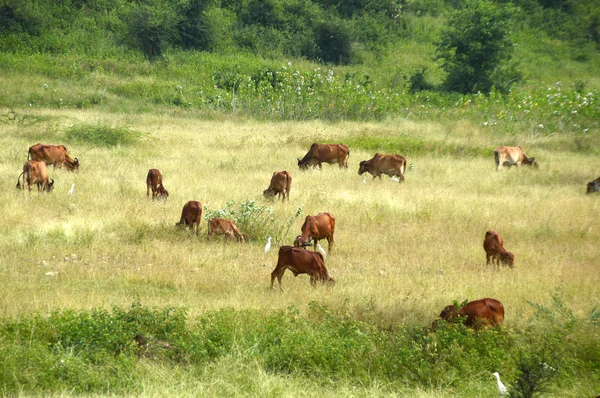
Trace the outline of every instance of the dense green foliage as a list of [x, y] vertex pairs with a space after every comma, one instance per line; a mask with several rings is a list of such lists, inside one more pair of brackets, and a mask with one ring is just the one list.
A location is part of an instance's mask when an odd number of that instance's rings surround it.
[[[599, 371], [593, 352], [598, 352], [598, 325], [592, 320], [576, 318], [563, 302], [554, 297], [554, 305], [544, 308], [524, 330], [484, 330], [475, 332], [458, 323], [453, 325], [442, 322], [436, 332], [417, 326], [381, 326], [312, 302], [303, 314], [295, 307], [266, 314], [253, 311], [236, 311], [229, 309], [207, 312], [197, 319], [189, 319], [184, 308], [151, 309], [136, 303], [130, 308], [115, 308], [111, 311], [97, 310], [76, 312], [67, 310], [55, 312], [47, 316], [33, 315], [16, 320], [4, 319], [0, 321], [0, 359], [3, 364], [0, 380], [4, 393], [55, 391], [65, 389], [81, 392], [131, 391], [136, 385], [136, 368], [143, 359], [193, 367], [202, 366], [221, 358], [240, 355], [250, 361], [257, 360], [266, 371], [291, 375], [300, 375], [316, 380], [348, 380], [355, 384], [380, 382], [427, 388], [446, 387], [461, 389], [475, 373], [489, 380], [489, 372], [500, 371], [506, 380], [515, 380], [513, 394], [526, 397], [523, 378], [549, 381], [544, 386], [551, 390], [556, 379], [595, 377]], [[539, 359], [556, 370], [533, 376], [523, 372], [540, 365]]]

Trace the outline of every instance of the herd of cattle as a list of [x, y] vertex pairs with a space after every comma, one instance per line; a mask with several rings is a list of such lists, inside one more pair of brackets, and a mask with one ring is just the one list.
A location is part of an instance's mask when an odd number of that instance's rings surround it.
[[[301, 228], [301, 234], [296, 237], [293, 246], [280, 246], [277, 265], [271, 274], [271, 290], [276, 277], [282, 291], [281, 280], [286, 268], [295, 276], [308, 273], [311, 285], [315, 286], [317, 281], [332, 285], [336, 282], [329, 276], [322, 253], [316, 251], [319, 240], [326, 239], [328, 243], [328, 251], [332, 250], [334, 244], [335, 216], [327, 211], [313, 216], [307, 216]], [[31, 191], [33, 184], [37, 185], [38, 192], [51, 192], [54, 187], [54, 180], [49, 178], [47, 166], [59, 167], [74, 171], [79, 169], [79, 159], [70, 157], [64, 145], [46, 145], [37, 143], [29, 148], [28, 158], [18, 179], [17, 188], [26, 187]], [[440, 314], [439, 318], [450, 322], [457, 317], [466, 317], [465, 325], [472, 327], [486, 325], [500, 325], [504, 318], [504, 307], [498, 300], [486, 298], [467, 303], [464, 307], [447, 306]], [[302, 159], [298, 158], [298, 166], [300, 170], [306, 170], [311, 167], [322, 169], [322, 163], [338, 164], [340, 168], [348, 169], [349, 148], [342, 144], [320, 144], [314, 143]], [[364, 160], [359, 163], [358, 175], [368, 173], [381, 180], [382, 174], [404, 181], [407, 162], [401, 155], [376, 153], [370, 160]], [[483, 246], [486, 253], [486, 263], [504, 264], [514, 268], [514, 254], [504, 249], [502, 237], [496, 231], [486, 231]], [[527, 165], [539, 167], [534, 157], [528, 157], [520, 146], [514, 147], [501, 146], [494, 151], [494, 158], [497, 172], [504, 167]], [[289, 200], [292, 177], [288, 171], [273, 172], [269, 187], [262, 192], [265, 198], [279, 197], [282, 201]], [[245, 242], [246, 237], [238, 229], [232, 221], [221, 218], [211, 218], [208, 222], [208, 240], [215, 234], [224, 235], [230, 239]], [[203, 211], [202, 204], [197, 201], [189, 201], [183, 207], [180, 220], [176, 225], [190, 228], [193, 232], [198, 233]], [[152, 191], [152, 199], [167, 199], [170, 193], [164, 188], [161, 173], [156, 169], [150, 169], [147, 175], [147, 197]], [[600, 192], [600, 177], [587, 184], [587, 194]], [[312, 243], [314, 251], [305, 250]], [[437, 320], [431, 326], [437, 328]]]

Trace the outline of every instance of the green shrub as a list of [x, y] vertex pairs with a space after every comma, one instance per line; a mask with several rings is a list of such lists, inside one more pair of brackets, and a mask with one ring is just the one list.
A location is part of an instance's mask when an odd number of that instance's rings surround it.
[[106, 146], [110, 147], [113, 146], [133, 144], [143, 137], [143, 133], [132, 130], [126, 127], [118, 127], [114, 128], [100, 125], [93, 125], [82, 124], [78, 125], [75, 125], [67, 129], [63, 138], [69, 142], [94, 145]]

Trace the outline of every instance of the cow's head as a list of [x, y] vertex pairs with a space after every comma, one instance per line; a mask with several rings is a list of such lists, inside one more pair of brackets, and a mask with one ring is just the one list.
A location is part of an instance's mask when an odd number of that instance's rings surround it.
[[55, 180], [51, 179], [50, 180], [45, 186], [44, 190], [47, 192], [51, 192], [54, 188], [54, 181]]
[[534, 168], [539, 168], [539, 164], [537, 162], [534, 157], [530, 157], [526, 163], [526, 164], [536, 167]]
[[160, 199], [164, 199], [165, 200], [169, 197], [169, 193], [165, 188], [161, 186], [158, 191], [157, 197]]
[[361, 175], [366, 172], [368, 172], [368, 167], [367, 162], [368, 161], [364, 160], [359, 163], [359, 169], [358, 174]]
[[311, 244], [312, 238], [313, 237], [309, 237], [308, 243], [303, 239], [301, 235], [299, 235], [295, 238], [294, 242], [294, 246], [297, 247], [301, 247], [305, 248]]
[[307, 160], [305, 161], [299, 158], [297, 158], [298, 164], [299, 169], [302, 170], [307, 170], [309, 167], [309, 161]]
[[507, 265], [511, 268], [514, 268], [514, 254], [510, 252], [506, 252], [501, 254], [500, 257], [501, 262]]
[[592, 181], [587, 184], [587, 192], [585, 193], [590, 194], [600, 192], [600, 183], [597, 181]]
[[269, 188], [263, 191], [263, 196], [266, 198], [271, 199], [275, 197], [275, 192], [270, 186]]

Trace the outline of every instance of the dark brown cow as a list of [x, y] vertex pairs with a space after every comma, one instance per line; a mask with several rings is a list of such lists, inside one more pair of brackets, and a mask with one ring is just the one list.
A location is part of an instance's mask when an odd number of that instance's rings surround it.
[[269, 198], [274, 198], [277, 194], [284, 201], [287, 195], [288, 202], [289, 200], [289, 194], [291, 186], [292, 179], [290, 174], [286, 171], [282, 171], [278, 172], [274, 172], [272, 177], [270, 183], [269, 187], [265, 190], [263, 192], [264, 197]]
[[25, 189], [25, 184], [27, 184], [28, 189], [31, 193], [32, 185], [36, 184], [38, 188], [38, 192], [46, 191], [47, 192], [51, 192], [54, 187], [54, 180], [49, 178], [46, 163], [34, 160], [28, 160], [23, 167], [23, 171], [18, 178], [17, 189], [21, 189], [21, 184], [20, 180], [23, 175], [23, 189]]
[[334, 284], [334, 279], [329, 276], [325, 266], [323, 257], [321, 253], [308, 251], [300, 248], [289, 246], [281, 246], [279, 250], [277, 267], [271, 272], [271, 290], [273, 287], [275, 278], [278, 278], [279, 287], [282, 291], [281, 279], [286, 269], [288, 269], [296, 276], [300, 274], [308, 274], [310, 277], [310, 284], [314, 287], [317, 281], [325, 283]]
[[[492, 298], [486, 298], [469, 302], [465, 306], [458, 309], [453, 305], [446, 306], [440, 314], [439, 318], [448, 322], [452, 322], [457, 317], [466, 317], [465, 326], [475, 328], [486, 326], [498, 326], [502, 324], [504, 320], [504, 308], [501, 302]], [[438, 321], [434, 321], [432, 325], [434, 329], [437, 327]]]
[[600, 192], [600, 177], [595, 180], [588, 183], [587, 186], [587, 194], [597, 193]]
[[152, 189], [152, 199], [158, 198], [162, 198], [167, 199], [169, 195], [168, 191], [164, 187], [162, 181], [162, 175], [158, 169], [150, 169], [147, 175], [146, 183], [147, 185], [147, 197]]
[[524, 152], [521, 146], [514, 147], [500, 146], [494, 152], [494, 157], [497, 171], [501, 170], [503, 166], [512, 167], [510, 166], [516, 165], [518, 168], [522, 165], [531, 165], [537, 168], [539, 166], [534, 157], [528, 157]]
[[198, 234], [200, 224], [202, 215], [202, 204], [197, 201], [188, 201], [183, 207], [181, 216], [180, 221], [175, 225], [185, 227], [186, 225], [191, 227], [189, 228], [197, 234]]
[[307, 216], [304, 223], [301, 228], [302, 234], [295, 239], [294, 246], [299, 247], [303, 247], [308, 246], [312, 240], [314, 244], [314, 251], [316, 251], [318, 241], [322, 239], [327, 239], [328, 243], [328, 251], [331, 251], [334, 242], [335, 220], [334, 215], [328, 212], [323, 212], [313, 216]]
[[55, 167], [64, 167], [71, 171], [79, 169], [79, 160], [76, 158], [71, 158], [67, 152], [67, 148], [63, 145], [47, 145], [38, 143], [29, 148], [28, 159], [46, 162], [47, 165], [52, 165]]
[[486, 253], [486, 264], [490, 264], [490, 257], [493, 265], [495, 259], [497, 265], [500, 265], [500, 261], [512, 268], [514, 267], [514, 254], [505, 250], [503, 246], [503, 239], [497, 232], [493, 231], [487, 231], [485, 237], [483, 245], [484, 249]]
[[398, 176], [402, 182], [405, 180], [404, 174], [406, 169], [407, 162], [405, 158], [399, 155], [392, 154], [390, 155], [385, 155], [377, 152], [372, 159], [360, 161], [358, 174], [361, 175], [366, 172], [370, 173], [374, 179], [378, 176], [381, 182], [381, 175], [385, 174], [391, 177]]
[[339, 167], [348, 168], [347, 161], [350, 154], [348, 147], [342, 144], [321, 144], [313, 143], [307, 153], [302, 159], [298, 158], [298, 167], [302, 170], [306, 170], [311, 166], [315, 167], [318, 166], [322, 170], [322, 163], [334, 164], [338, 163]]
[[245, 243], [245, 237], [239, 231], [235, 225], [232, 221], [219, 218], [211, 218], [208, 222], [208, 234], [207, 239], [211, 239], [213, 233], [219, 235], [223, 234], [224, 235], [231, 239], [236, 239], [238, 242]]

